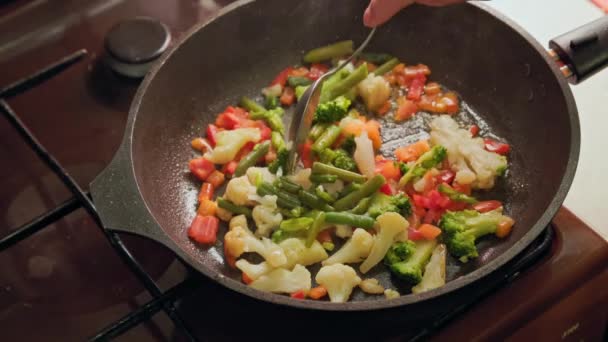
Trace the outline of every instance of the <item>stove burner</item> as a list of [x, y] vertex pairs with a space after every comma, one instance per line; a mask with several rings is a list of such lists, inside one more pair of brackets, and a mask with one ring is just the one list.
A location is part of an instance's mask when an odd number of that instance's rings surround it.
[[155, 19], [144, 17], [140, 17], [121, 22], [114, 26], [108, 33], [105, 39], [105, 47], [107, 54], [106, 61], [111, 68], [118, 73], [124, 76], [136, 78], [143, 77], [157, 58], [167, 50], [171, 40], [171, 36], [169, 30], [166, 25]]

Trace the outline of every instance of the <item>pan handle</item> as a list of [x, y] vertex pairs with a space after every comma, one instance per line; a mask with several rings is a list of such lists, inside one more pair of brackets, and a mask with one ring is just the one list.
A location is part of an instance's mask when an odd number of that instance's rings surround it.
[[577, 84], [596, 73], [608, 65], [608, 15], [559, 36], [549, 41], [550, 53], [553, 58], [561, 64], [562, 73], [567, 77], [569, 82], [573, 84]]
[[90, 185], [90, 191], [104, 228], [112, 230], [134, 234], [149, 238], [158, 242], [173, 250], [178, 250], [177, 244], [167, 236], [151, 214], [139, 193], [137, 183], [131, 165], [130, 152], [130, 146], [128, 142], [123, 142], [110, 164], [96, 177]]

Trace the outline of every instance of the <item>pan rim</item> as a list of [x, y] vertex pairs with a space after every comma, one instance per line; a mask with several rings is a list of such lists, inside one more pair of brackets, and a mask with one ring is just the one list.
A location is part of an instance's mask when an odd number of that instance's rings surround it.
[[150, 223], [155, 225], [162, 238], [147, 236], [157, 240], [175, 252], [177, 256], [204, 275], [231, 290], [249, 297], [271, 303], [301, 309], [328, 311], [372, 311], [399, 307], [432, 299], [453, 292], [470, 284], [476, 280], [483, 278], [503, 266], [515, 256], [521, 253], [546, 228], [561, 206], [572, 184], [578, 162], [580, 150], [580, 125], [578, 112], [572, 92], [567, 82], [539, 42], [512, 20], [488, 5], [480, 3], [467, 3], [462, 6], [472, 6], [491, 15], [518, 33], [544, 59], [557, 81], [565, 100], [570, 120], [571, 136], [569, 159], [562, 180], [554, 197], [543, 214], [521, 239], [491, 262], [465, 275], [450, 281], [440, 288], [419, 294], [408, 294], [392, 300], [384, 299], [372, 301], [361, 301], [341, 303], [334, 303], [322, 301], [298, 300], [282, 295], [255, 290], [238, 281], [211, 270], [200, 263], [182, 249], [161, 227], [143, 197], [136, 175], [133, 160], [133, 133], [140, 106], [147, 89], [159, 71], [184, 42], [188, 40], [197, 32], [224, 15], [240, 7], [254, 2], [256, 0], [239, 0], [221, 9], [218, 13], [207, 20], [196, 25], [186, 32], [153, 66], [140, 85], [129, 110], [129, 117], [120, 149], [127, 153], [129, 172], [134, 181], [139, 199], [152, 219]]

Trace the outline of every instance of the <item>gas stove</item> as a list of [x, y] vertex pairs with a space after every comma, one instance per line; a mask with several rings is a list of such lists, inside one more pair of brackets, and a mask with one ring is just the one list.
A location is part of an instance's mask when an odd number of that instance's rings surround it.
[[563, 207], [545, 232], [521, 255], [480, 282], [416, 308], [354, 314], [322, 313], [290, 309], [260, 302], [225, 289], [184, 266], [171, 252], [150, 240], [106, 231], [99, 226], [97, 214], [86, 190], [92, 179], [109, 163], [121, 140], [131, 99], [139, 82], [116, 74], [103, 63], [105, 36], [117, 22], [139, 16], [153, 17], [166, 25], [174, 39], [196, 23], [209, 18], [230, 1], [184, 1], [119, 0], [53, 1], [9, 1], [0, 6], [0, 110], [0, 123], [0, 196], [0, 326], [5, 340], [106, 340], [114, 338], [139, 341], [194, 340], [231, 341], [243, 338], [292, 339], [342, 337], [389, 340], [545, 340], [600, 341], [605, 335], [608, 301], [608, 247], [606, 242], [569, 211]]

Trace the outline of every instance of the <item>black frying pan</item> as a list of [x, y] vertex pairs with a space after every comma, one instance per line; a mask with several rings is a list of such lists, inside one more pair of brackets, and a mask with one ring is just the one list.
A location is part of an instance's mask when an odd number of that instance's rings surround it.
[[[307, 0], [287, 4], [284, 0], [242, 1], [228, 6], [216, 17], [192, 30], [158, 62], [143, 82], [132, 104], [123, 142], [113, 161], [91, 185], [92, 195], [105, 227], [148, 237], [168, 247], [194, 268], [215, 281], [231, 289], [268, 302], [305, 308], [352, 311], [395, 307], [422, 301], [453, 291], [483, 277], [507, 262], [533, 241], [547, 225], [562, 203], [572, 181], [578, 160], [580, 137], [577, 109], [566, 80], [547, 52], [517, 25], [482, 4], [466, 4], [442, 8], [410, 7], [379, 29], [368, 51], [390, 53], [409, 63], [425, 63], [431, 67], [433, 79], [457, 91], [491, 128], [491, 132], [506, 139], [512, 146], [509, 176], [494, 195], [504, 201], [507, 211], [517, 222], [512, 234], [504, 240], [487, 239], [478, 258], [461, 267], [455, 261], [449, 269], [449, 282], [443, 287], [423, 294], [403, 296], [395, 300], [355, 293], [353, 300], [345, 304], [292, 299], [288, 297], [254, 290], [241, 283], [240, 274], [224, 264], [221, 241], [209, 249], [199, 246], [187, 239], [186, 230], [194, 215], [199, 184], [189, 174], [186, 163], [194, 154], [188, 145], [191, 139], [202, 134], [204, 126], [228, 105], [236, 103], [242, 95], [256, 96], [272, 77], [286, 65], [299, 63], [303, 51], [342, 39], [362, 41], [367, 31], [361, 23], [366, 0]], [[554, 48], [564, 60], [572, 63], [573, 83], [594, 72], [606, 61], [606, 54], [589, 53], [606, 43], [606, 35], [589, 36], [587, 31], [578, 31], [586, 34], [571, 47], [569, 35], [558, 39]], [[382, 265], [370, 273], [393, 288], [392, 280]], [[476, 119], [470, 110], [459, 115], [464, 120]], [[406, 123], [401, 138], [413, 131], [412, 123]]]

